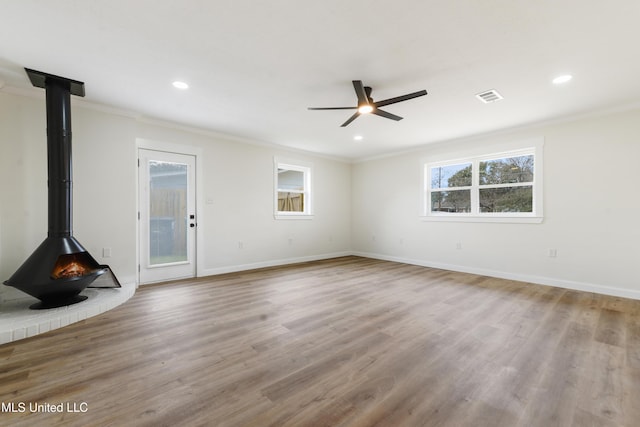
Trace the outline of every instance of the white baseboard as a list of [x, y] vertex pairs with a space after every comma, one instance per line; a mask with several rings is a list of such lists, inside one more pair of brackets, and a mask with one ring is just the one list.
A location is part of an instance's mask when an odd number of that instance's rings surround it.
[[480, 275], [537, 284], [595, 293], [606, 295], [640, 300], [640, 291], [623, 288], [614, 287], [591, 283], [574, 281], [541, 276], [513, 273], [496, 270], [478, 268], [459, 265], [435, 262], [431, 262], [427, 260], [419, 260], [366, 252], [359, 252], [355, 251], [352, 255], [370, 258], [403, 263], [433, 268]]
[[227, 266], [214, 268], [204, 269], [198, 272], [199, 277], [216, 275], [256, 269], [270, 267], [301, 263], [305, 262], [316, 261], [340, 257], [353, 255], [353, 253], [349, 251], [342, 251], [344, 252], [339, 252], [324, 254], [300, 257], [282, 259], [270, 260], [260, 262], [245, 264]]

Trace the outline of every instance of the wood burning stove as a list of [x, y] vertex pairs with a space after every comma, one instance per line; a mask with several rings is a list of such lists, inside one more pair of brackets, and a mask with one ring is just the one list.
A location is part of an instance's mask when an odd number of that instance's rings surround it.
[[72, 235], [72, 179], [71, 120], [70, 95], [84, 96], [84, 83], [29, 69], [25, 69], [33, 85], [37, 87], [45, 88], [46, 97], [48, 173], [48, 236], [42, 243], [12, 276], [4, 284], [18, 289], [40, 300], [29, 308], [37, 309], [58, 307], [77, 303], [88, 298], [79, 294], [97, 278], [108, 272], [109, 284], [100, 287], [120, 287], [118, 280], [107, 265], [100, 265]]

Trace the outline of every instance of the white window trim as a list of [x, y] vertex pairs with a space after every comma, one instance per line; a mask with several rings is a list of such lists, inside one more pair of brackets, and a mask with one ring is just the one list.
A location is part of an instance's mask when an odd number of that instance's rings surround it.
[[[274, 157], [274, 193], [273, 197], [274, 209], [274, 218], [278, 220], [293, 220], [298, 219], [309, 220], [314, 218], [313, 209], [313, 165], [312, 163], [289, 159]], [[304, 191], [286, 190], [289, 192], [297, 192], [305, 194], [304, 212], [292, 212], [278, 211], [278, 169], [284, 169], [304, 172]]]
[[[432, 161], [424, 158], [421, 163], [422, 167], [421, 204], [421, 220], [426, 221], [453, 222], [482, 222], [505, 223], [540, 223], [544, 220], [543, 211], [543, 199], [542, 195], [543, 183], [543, 149], [544, 141], [541, 137], [530, 142], [524, 147], [520, 144], [512, 149], [504, 148], [499, 151], [466, 157], [459, 157], [452, 159]], [[489, 188], [508, 187], [532, 185], [528, 183], [506, 184], [499, 184], [480, 187], [478, 169], [480, 162], [507, 157], [514, 157], [529, 154], [534, 154], [533, 208], [533, 212], [495, 213], [477, 213], [479, 188]], [[460, 164], [463, 163], [472, 163], [473, 177], [472, 187], [456, 187], [456, 189], [471, 189], [471, 199], [472, 213], [458, 213], [430, 212], [430, 168]]]

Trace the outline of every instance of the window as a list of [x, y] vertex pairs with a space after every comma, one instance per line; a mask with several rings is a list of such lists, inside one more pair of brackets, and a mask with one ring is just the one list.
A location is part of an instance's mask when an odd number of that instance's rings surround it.
[[442, 220], [483, 221], [500, 221], [516, 219], [516, 222], [541, 222], [542, 216], [541, 146], [463, 159], [429, 163], [425, 164], [424, 216], [428, 219]]
[[460, 164], [436, 166], [430, 168], [431, 208], [431, 212], [471, 212], [472, 165], [471, 163], [464, 163]]
[[530, 214], [533, 210], [534, 154], [500, 158], [480, 161], [478, 170], [479, 176], [479, 209], [481, 213], [510, 213], [525, 212]]
[[312, 214], [311, 181], [311, 166], [290, 162], [280, 162], [275, 160], [275, 177], [274, 181], [275, 189], [275, 215], [277, 219], [298, 218], [302, 216], [310, 218]]

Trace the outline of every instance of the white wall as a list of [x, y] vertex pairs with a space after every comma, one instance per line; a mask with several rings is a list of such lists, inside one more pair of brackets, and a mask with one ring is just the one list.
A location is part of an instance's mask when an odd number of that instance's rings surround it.
[[[631, 111], [473, 139], [428, 146], [419, 151], [350, 165], [339, 161], [136, 120], [132, 117], [90, 109], [72, 101], [74, 168], [74, 235], [100, 262], [110, 264], [120, 279], [129, 282], [136, 280], [136, 156], [138, 139], [195, 147], [202, 153], [201, 216], [198, 221], [202, 234], [200, 275], [204, 275], [351, 253], [498, 276], [640, 298], [640, 274], [636, 266], [640, 257], [640, 201], [636, 184], [640, 182], [640, 110]], [[505, 142], [544, 137], [544, 221], [540, 224], [506, 224], [422, 222], [419, 216], [421, 159], [466, 151]], [[37, 98], [12, 94], [0, 90], [0, 280], [6, 280], [47, 235], [46, 144], [44, 94]], [[273, 219], [273, 156], [304, 161], [314, 165], [315, 219], [290, 221]], [[104, 246], [112, 248], [112, 258], [101, 258]], [[0, 286], [0, 298], [8, 298], [11, 288]], [[547, 257], [549, 248], [557, 249], [557, 258]]]
[[[198, 200], [203, 214], [198, 220], [201, 236], [201, 264], [198, 269], [200, 275], [341, 255], [350, 252], [350, 164], [320, 157], [245, 143], [148, 122], [140, 122], [132, 117], [90, 108], [72, 98], [74, 205], [73, 219], [74, 235], [100, 263], [109, 264], [120, 280], [130, 283], [137, 278], [137, 195], [137, 140], [142, 139], [199, 148], [201, 154], [201, 194], [205, 200]], [[37, 97], [29, 97], [0, 91], [0, 281], [7, 280], [47, 235], [46, 125], [44, 91]], [[315, 215], [314, 220], [278, 221], [273, 218], [273, 156], [304, 160], [314, 165]], [[23, 295], [12, 288], [0, 285], [0, 300]], [[103, 258], [102, 248], [111, 248], [112, 257]]]
[[[189, 133], [152, 124], [139, 123], [137, 135], [146, 141], [157, 141], [160, 147], [164, 144], [182, 144], [201, 150], [203, 167], [200, 209], [201, 215], [198, 221], [199, 232], [203, 234], [201, 253], [203, 264], [198, 267], [202, 275], [214, 274], [282, 263], [322, 258], [349, 253], [351, 247], [350, 236], [351, 211], [350, 194], [351, 164], [315, 156], [244, 143], [219, 137]], [[274, 155], [313, 164], [314, 219], [310, 220], [274, 220]]]
[[[354, 251], [362, 255], [560, 286], [640, 298], [640, 272], [637, 266], [640, 259], [640, 200], [638, 189], [640, 181], [640, 110], [637, 110], [501, 134], [428, 146], [420, 151], [354, 164], [352, 171], [353, 216], [352, 243]], [[461, 153], [486, 148], [489, 153], [500, 143], [544, 137], [544, 221], [540, 224], [464, 223], [428, 222], [420, 220], [421, 161], [451, 153], [454, 158]], [[557, 258], [551, 258], [547, 255], [552, 248], [557, 250]]]

